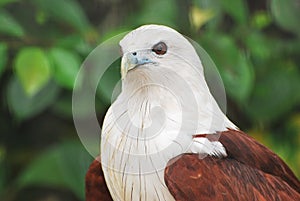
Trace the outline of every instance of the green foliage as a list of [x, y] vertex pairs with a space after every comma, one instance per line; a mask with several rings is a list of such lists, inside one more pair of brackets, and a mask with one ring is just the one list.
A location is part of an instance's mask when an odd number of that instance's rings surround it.
[[0, 7], [5, 5], [6, 4], [18, 1], [19, 0], [0, 0]]
[[58, 88], [55, 84], [51, 82], [47, 84], [44, 88], [37, 93], [31, 96], [29, 96], [25, 93], [19, 80], [14, 77], [13, 77], [8, 85], [7, 93], [7, 97], [8, 105], [11, 111], [17, 119], [25, 120], [38, 114], [44, 110], [48, 107], [54, 102], [57, 97], [58, 93]]
[[5, 176], [5, 171], [6, 171], [4, 167], [4, 160], [6, 156], [6, 151], [2, 145], [0, 145], [0, 195], [4, 192], [2, 192], [4, 189], [4, 185], [6, 177]]
[[78, 141], [70, 141], [68, 142], [64, 142], [57, 146], [54, 146], [42, 153], [34, 160], [31, 163], [26, 169], [20, 176], [17, 183], [17, 187], [24, 187], [34, 185], [39, 185], [51, 187], [61, 187], [69, 189], [73, 191], [79, 198], [84, 199], [84, 183], [85, 173], [87, 170], [89, 165], [92, 161], [92, 159]]
[[248, 14], [248, 10], [246, 6], [246, 2], [243, 0], [222, 0], [224, 1], [220, 1], [220, 3], [226, 13], [227, 13], [237, 22], [241, 24], [246, 24], [247, 22]]
[[300, 32], [299, 22], [300, 16], [299, 10], [300, 8], [299, 1], [295, 0], [272, 0], [271, 3], [271, 7], [272, 13], [277, 23], [283, 28], [298, 34], [299, 36]]
[[218, 67], [221, 75], [223, 79], [228, 94], [238, 102], [242, 102], [246, 100], [250, 93], [252, 89], [253, 81], [253, 72], [252, 67], [250, 63], [246, 58], [244, 54], [240, 51], [235, 43], [231, 37], [225, 35], [215, 34], [211, 34], [202, 39], [204, 48], [206, 49], [213, 59]]
[[99, 82], [99, 84], [97, 90], [97, 94], [105, 103], [110, 104], [112, 100], [112, 96], [114, 92], [114, 90], [120, 91], [120, 84], [121, 86], [120, 79], [121, 77], [119, 71], [120, 73], [119, 65], [121, 61], [119, 58], [118, 60], [114, 62], [111, 66], [105, 73]]
[[133, 19], [133, 23], [137, 25], [137, 26], [143, 24], [162, 24], [174, 27], [176, 27], [176, 14], [178, 11], [177, 5], [175, 4], [174, 4], [173, 0], [156, 1], [150, 0], [143, 0], [145, 1], [141, 1], [142, 5], [142, 7], [138, 14], [139, 17], [133, 16], [134, 20]]
[[4, 10], [3, 11], [0, 7], [0, 33], [3, 33], [12, 36], [19, 37], [23, 37], [25, 33], [22, 27], [14, 18], [14, 17]]
[[22, 84], [27, 95], [32, 96], [36, 94], [49, 80], [51, 75], [51, 71], [49, 61], [43, 50], [37, 47], [28, 47], [21, 49], [19, 53], [17, 55], [14, 62], [15, 64], [15, 68], [16, 74]]
[[82, 32], [84, 32], [89, 28], [89, 24], [87, 19], [81, 7], [76, 0], [50, 0], [52, 1], [44, 0], [32, 0], [32, 1], [40, 10], [40, 16], [42, 12], [44, 16], [48, 16], [58, 21], [58, 22], [61, 21], [66, 23], [72, 26], [78, 30]]
[[[283, 116], [287, 113], [298, 104], [299, 104], [300, 96], [297, 92], [300, 91], [300, 84], [299, 73], [296, 67], [292, 64], [286, 63], [278, 66], [274, 66], [272, 71], [269, 72], [267, 76], [259, 80], [248, 103], [247, 111], [250, 117], [255, 120], [264, 122], [273, 121]], [[275, 97], [273, 98], [270, 101], [270, 97]]]
[[252, 23], [251, 25], [256, 28], [259, 29], [265, 28], [270, 25], [270, 24], [272, 21], [271, 17], [270, 17], [268, 12], [262, 11], [257, 11], [257, 12], [253, 14], [251, 22]]
[[7, 45], [4, 43], [0, 43], [0, 78], [5, 69], [7, 61]]
[[81, 63], [81, 59], [80, 58], [76, 53], [59, 48], [52, 48], [49, 52], [50, 57], [53, 65], [54, 67], [54, 77], [57, 82], [62, 86], [67, 88], [72, 89]]
[[[83, 61], [97, 45], [115, 35], [141, 25], [151, 23], [164, 24], [174, 28], [198, 42], [209, 54], [215, 63], [226, 88], [229, 116], [241, 129], [246, 131], [280, 155], [300, 178], [300, 106], [300, 62], [299, 58], [300, 52], [299, 0], [271, 0], [264, 3], [258, 0], [251, 1], [241, 0], [193, 0], [189, 1], [153, 0], [86, 1], [82, 0], [0, 0], [0, 133], [0, 199], [13, 198], [21, 189], [34, 186], [56, 187], [69, 190], [82, 200], [84, 195], [84, 174], [91, 160], [80, 143], [73, 140], [77, 137], [72, 120], [72, 91], [77, 74]], [[110, 67], [99, 81], [95, 106], [100, 123], [107, 108], [120, 90], [119, 58]], [[105, 58], [97, 58], [99, 68], [106, 64]], [[82, 101], [79, 109], [85, 114], [86, 101]], [[210, 59], [203, 60], [203, 65], [212, 65]], [[109, 53], [104, 53], [104, 57], [110, 57]], [[45, 132], [52, 129], [57, 132]], [[95, 81], [93, 76], [89, 81]]]
[[[80, 34], [78, 32], [77, 34], [73, 34], [69, 35], [66, 37], [65, 36], [58, 38], [55, 44], [55, 47], [63, 48], [65, 51], [69, 50], [73, 52], [73, 54], [77, 54], [78, 53], [82, 55], [88, 55], [93, 49], [92, 44], [91, 46], [88, 42], [87, 44], [87, 39]], [[76, 56], [71, 56], [74, 57], [78, 57]]]

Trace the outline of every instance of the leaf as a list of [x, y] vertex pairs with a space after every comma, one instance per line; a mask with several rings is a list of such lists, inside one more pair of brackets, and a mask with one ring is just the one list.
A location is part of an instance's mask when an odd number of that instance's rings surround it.
[[20, 0], [0, 0], [0, 7], [5, 5], [11, 3], [19, 1]]
[[24, 120], [22, 119], [27, 119], [36, 115], [44, 110], [56, 100], [59, 91], [57, 86], [51, 82], [50, 82], [38, 93], [33, 96], [27, 96], [22, 88], [22, 87], [19, 80], [15, 77], [13, 77], [11, 81], [9, 83], [7, 93], [7, 101], [11, 112], [19, 119]]
[[[178, 12], [178, 9], [176, 5], [173, 1], [174, 0], [155, 1], [151, 0], [145, 0], [143, 1], [142, 2], [142, 10], [141, 8], [139, 13], [138, 11], [138, 15], [134, 15], [133, 24], [139, 25], [144, 24], [162, 24], [167, 25], [172, 27], [176, 27], [176, 16]], [[138, 17], [135, 16], [140, 16]]]
[[72, 98], [71, 94], [67, 93], [65, 93], [59, 97], [52, 106], [51, 108], [51, 112], [55, 113], [58, 116], [66, 118], [72, 119], [72, 106], [71, 101], [72, 103]]
[[9, 13], [2, 9], [0, 11], [0, 32], [1, 32], [10, 36], [21, 37], [22, 37], [26, 34], [25, 33], [22, 27]]
[[213, 10], [209, 9], [201, 9], [196, 6], [192, 6], [190, 13], [190, 21], [193, 26], [194, 26], [195, 30], [198, 30], [206, 23], [215, 16]]
[[51, 60], [54, 66], [54, 77], [55, 79], [60, 85], [69, 89], [73, 89], [74, 83], [81, 63], [80, 61], [80, 57], [76, 54], [74, 53], [61, 48], [52, 48], [49, 52], [49, 57]]
[[252, 17], [251, 22], [252, 26], [259, 29], [262, 29], [266, 27], [272, 23], [272, 20], [270, 15], [269, 12], [263, 11], [258, 11], [254, 13]]
[[240, 103], [243, 103], [248, 97], [252, 89], [254, 79], [254, 75], [253, 71], [252, 66], [245, 56], [238, 48], [233, 40], [229, 36], [223, 35], [212, 34], [204, 37], [203, 45], [210, 55], [215, 62], [220, 72], [222, 78], [224, 82], [225, 88], [229, 95], [230, 96]]
[[44, 52], [40, 48], [36, 47], [26, 47], [22, 49], [21, 49], [15, 59], [14, 64], [15, 70], [17, 75], [20, 80], [23, 87], [27, 95], [32, 96], [34, 95], [47, 84], [51, 76], [51, 71], [50, 64], [47, 57]]
[[194, 5], [202, 9], [209, 10], [211, 9], [212, 10], [217, 14], [220, 12], [221, 12], [221, 4], [219, 0], [209, 0], [211, 1], [203, 0], [193, 0], [193, 5]]
[[0, 145], [0, 195], [2, 195], [4, 190], [5, 190], [5, 185], [6, 175], [6, 171], [7, 173], [5, 166], [5, 159], [7, 156], [7, 152], [6, 148], [2, 145]]
[[0, 78], [3, 72], [4, 72], [5, 66], [6, 66], [8, 57], [7, 52], [7, 45], [4, 43], [0, 43]]
[[18, 187], [25, 187], [33, 185], [43, 185], [51, 187], [56, 187], [65, 188], [70, 190], [81, 199], [84, 200], [84, 178], [90, 163], [92, 162], [92, 157], [89, 155], [80, 142], [76, 141], [67, 141], [56, 145], [41, 153], [37, 158], [33, 160], [23, 173], [20, 176], [18, 180]]
[[247, 21], [248, 16], [248, 12], [245, 0], [222, 0], [220, 2], [223, 7], [224, 11], [230, 15], [234, 20], [241, 24], [245, 24]]
[[284, 29], [291, 31], [300, 35], [300, 28], [299, 24], [300, 14], [299, 9], [300, 11], [300, 5], [299, 0], [273, 0], [269, 3], [271, 3], [271, 12], [274, 17], [274, 18], [278, 25], [282, 27]]
[[218, 28], [223, 21], [222, 10], [221, 2], [218, 0], [209, 0], [211, 1], [203, 0], [193, 0], [193, 5], [196, 6], [201, 9], [208, 11], [212, 11], [214, 15], [212, 19], [206, 24], [205, 25], [205, 29], [210, 30], [214, 30], [218, 29]]
[[[300, 133], [300, 113], [296, 113], [296, 114], [292, 116], [288, 122], [287, 126], [288, 126], [289, 129], [295, 131], [292, 133], [296, 132], [294, 133]], [[296, 142], [298, 146], [296, 147], [300, 146], [300, 135], [294, 135], [295, 140], [295, 144]], [[299, 159], [300, 161], [300, 158]]]
[[276, 45], [276, 44], [260, 32], [251, 32], [253, 33], [249, 33], [245, 39], [245, 44], [246, 42], [247, 47], [250, 52], [252, 56], [255, 60], [265, 61], [269, 59], [270, 59], [271, 56], [274, 56], [274, 45]]
[[68, 35], [57, 40], [57, 41], [55, 44], [56, 47], [67, 49], [71, 49], [79, 53], [79, 54], [87, 56], [94, 48], [93, 46], [86, 41], [84, 37], [79, 34], [71, 34], [73, 35]]
[[115, 96], [120, 93], [121, 89], [121, 85], [120, 80], [121, 82], [120, 71], [120, 66], [119, 68], [120, 63], [120, 59], [118, 59], [106, 70], [104, 74], [101, 78], [99, 82], [97, 90], [97, 94], [105, 103], [110, 104], [116, 98]]
[[52, 1], [46, 0], [32, 0], [34, 3], [36, 5], [45, 12], [58, 21], [66, 23], [72, 26], [78, 30], [82, 32], [85, 32], [89, 27], [89, 23], [87, 18], [79, 3], [75, 0], [50, 0]]
[[271, 69], [264, 75], [259, 78], [251, 96], [247, 104], [246, 111], [253, 121], [271, 122], [281, 117], [286, 113], [291, 110], [292, 107], [299, 103], [300, 97], [299, 93], [300, 89], [300, 79], [297, 67], [292, 64], [286, 64], [277, 64], [278, 66], [273, 65]]

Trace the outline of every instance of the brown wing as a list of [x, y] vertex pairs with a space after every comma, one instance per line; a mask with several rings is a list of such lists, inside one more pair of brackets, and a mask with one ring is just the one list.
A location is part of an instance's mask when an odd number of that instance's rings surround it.
[[112, 199], [104, 179], [104, 177], [99, 157], [93, 161], [93, 162], [90, 166], [86, 175], [85, 182], [85, 191], [86, 201], [112, 201]]
[[262, 200], [271, 201], [275, 200], [290, 201], [300, 201], [300, 183], [285, 163], [275, 154], [265, 147], [254, 140], [254, 139], [239, 131], [229, 130], [221, 134], [220, 140], [225, 147], [228, 153], [228, 157], [220, 159], [211, 157], [207, 157], [203, 159], [199, 159], [198, 155], [194, 154], [185, 154], [171, 160], [165, 171], [165, 181], [172, 195], [178, 200], [199, 200], [203, 201], [214, 200], [222, 201], [251, 200]]
[[269, 149], [263, 145], [259, 143], [254, 139], [246, 134], [240, 131], [233, 130], [229, 130], [222, 133], [219, 140], [225, 147], [228, 152], [228, 157], [236, 160], [248, 166], [258, 169], [262, 171], [279, 177], [285, 181], [300, 194], [300, 183], [299, 181], [291, 170], [281, 158]]

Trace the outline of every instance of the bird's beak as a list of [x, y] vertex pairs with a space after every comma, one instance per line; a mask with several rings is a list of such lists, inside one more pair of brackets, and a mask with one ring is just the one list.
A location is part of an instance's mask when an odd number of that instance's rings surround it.
[[121, 76], [123, 80], [126, 76], [128, 71], [135, 68], [135, 67], [146, 64], [153, 63], [151, 60], [146, 57], [144, 56], [146, 55], [141, 55], [137, 52], [131, 52], [124, 54], [121, 61]]

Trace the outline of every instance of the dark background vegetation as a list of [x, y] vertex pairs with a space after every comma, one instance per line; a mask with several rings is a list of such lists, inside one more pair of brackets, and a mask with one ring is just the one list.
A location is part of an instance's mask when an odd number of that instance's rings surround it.
[[[0, 0], [0, 200], [84, 200], [84, 175], [92, 158], [85, 150], [79, 141], [72, 121], [72, 92], [74, 80], [82, 62], [96, 46], [109, 37], [148, 23], [164, 24], [172, 27], [201, 44], [214, 60], [224, 81], [228, 100], [228, 115], [240, 128], [248, 133], [280, 155], [300, 178], [300, 49], [300, 0], [192, 0], [188, 1], [180, 0], [17, 0]], [[110, 74], [97, 93], [96, 99], [99, 104], [97, 111], [100, 123], [108, 107], [112, 86], [119, 77], [118, 70]]]

